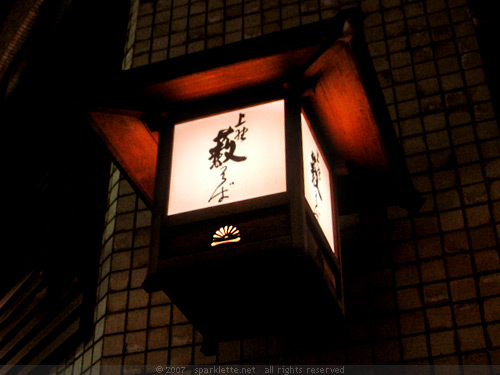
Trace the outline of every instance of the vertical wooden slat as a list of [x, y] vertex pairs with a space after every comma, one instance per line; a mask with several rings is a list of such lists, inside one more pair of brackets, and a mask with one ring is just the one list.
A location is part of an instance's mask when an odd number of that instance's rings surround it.
[[155, 203], [153, 211], [151, 234], [149, 262], [148, 263], [148, 277], [143, 286], [149, 291], [150, 280], [151, 276], [157, 273], [160, 249], [160, 235], [162, 224], [166, 214], [168, 200], [170, 175], [173, 144], [174, 125], [168, 120], [164, 119], [164, 123], [160, 132], [160, 135], [157, 159], [157, 169], [162, 172], [157, 174], [155, 181], [154, 201]]
[[305, 247], [306, 236], [304, 192], [303, 173], [302, 144], [301, 121], [301, 116], [300, 93], [292, 88], [288, 88], [285, 98], [285, 130], [287, 189], [290, 199], [290, 208], [292, 243], [293, 249], [301, 249]]

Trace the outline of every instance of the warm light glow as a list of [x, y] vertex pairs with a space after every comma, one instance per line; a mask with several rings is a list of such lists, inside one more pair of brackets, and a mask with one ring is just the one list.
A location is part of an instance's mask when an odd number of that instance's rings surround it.
[[175, 125], [174, 131], [173, 150], [169, 200], [167, 214], [171, 215], [269, 195], [286, 191], [284, 116], [284, 101], [278, 101], [254, 106]]
[[359, 67], [349, 43], [336, 43], [319, 57], [308, 69], [305, 75], [309, 78], [317, 78], [315, 89], [315, 94], [307, 98], [313, 109], [317, 120], [329, 142], [336, 149], [336, 154], [358, 166], [386, 173], [389, 171], [389, 157], [386, 143], [388, 139], [383, 136], [379, 128], [360, 74]]
[[303, 149], [303, 157], [304, 179], [305, 197], [319, 224], [332, 250], [335, 252], [333, 232], [333, 218], [331, 188], [331, 176], [325, 159], [320, 148], [304, 115], [302, 113], [301, 117]]
[[121, 111], [117, 110], [115, 111], [93, 111], [89, 112], [90, 122], [91, 125], [104, 141], [108, 149], [119, 164], [126, 175], [128, 175], [142, 195], [147, 204], [153, 205], [156, 167], [158, 148], [158, 140], [157, 135], [151, 132], [141, 119], [141, 112]]
[[230, 226], [221, 227], [213, 236], [213, 241], [211, 244], [212, 247], [223, 244], [228, 243], [232, 243], [241, 241], [240, 232], [238, 228], [230, 225]]

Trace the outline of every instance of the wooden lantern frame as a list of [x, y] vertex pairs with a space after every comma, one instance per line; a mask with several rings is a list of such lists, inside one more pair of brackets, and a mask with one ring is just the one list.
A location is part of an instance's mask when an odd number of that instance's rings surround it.
[[[216, 340], [236, 337], [258, 331], [262, 327], [284, 330], [294, 320], [298, 318], [298, 314], [286, 314], [287, 302], [293, 303], [293, 295], [312, 296], [310, 304], [327, 305], [333, 324], [335, 315], [342, 316], [344, 312], [340, 250], [337, 245], [334, 254], [307, 201], [304, 192], [301, 116], [302, 110], [302, 93], [292, 85], [288, 85], [275, 100], [284, 99], [285, 137], [286, 192], [216, 206], [168, 216], [167, 207], [175, 122], [165, 119], [160, 131], [159, 151], [155, 192], [155, 209], [153, 219], [151, 253], [147, 282], [169, 295], [202, 333]], [[216, 248], [210, 246], [214, 231], [226, 225], [235, 225], [242, 233], [240, 242], [221, 245]], [[316, 307], [304, 305], [299, 315], [306, 319], [316, 320]], [[210, 275], [214, 272], [227, 274], [230, 287], [217, 277], [213, 282]], [[295, 279], [288, 288], [281, 283], [278, 290], [272, 284], [278, 279], [284, 280]], [[332, 213], [334, 225], [334, 242], [339, 244], [335, 209]], [[240, 314], [242, 307], [251, 303], [257, 304], [251, 313]], [[320, 149], [332, 166], [333, 161], [321, 142]], [[267, 281], [258, 283], [251, 279], [252, 271]], [[332, 177], [332, 202], [335, 202], [333, 169], [327, 166]], [[309, 123], [317, 139], [321, 139], [320, 129]], [[262, 102], [257, 95], [249, 105]], [[309, 317], [304, 316], [306, 311], [312, 312]], [[227, 110], [236, 109], [229, 104]], [[278, 299], [278, 294], [287, 297]], [[270, 99], [266, 94], [265, 101]], [[303, 285], [297, 289], [299, 283]]]

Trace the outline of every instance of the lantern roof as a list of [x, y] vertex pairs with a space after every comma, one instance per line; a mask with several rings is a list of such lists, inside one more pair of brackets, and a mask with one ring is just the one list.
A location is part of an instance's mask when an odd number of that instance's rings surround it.
[[366, 46], [356, 26], [359, 22], [359, 12], [344, 12], [329, 20], [194, 53], [122, 72], [108, 83], [93, 99], [89, 116], [94, 129], [99, 133], [122, 169], [141, 194], [148, 205], [152, 207], [158, 142], [157, 130], [167, 117], [172, 123], [284, 96], [285, 89], [298, 89], [302, 93], [304, 110], [319, 125], [327, 148], [336, 160], [344, 160], [352, 172], [382, 181], [378, 189], [372, 189], [372, 194], [382, 193], [396, 199], [395, 203], [410, 209], [418, 208], [421, 202], [412, 185]]

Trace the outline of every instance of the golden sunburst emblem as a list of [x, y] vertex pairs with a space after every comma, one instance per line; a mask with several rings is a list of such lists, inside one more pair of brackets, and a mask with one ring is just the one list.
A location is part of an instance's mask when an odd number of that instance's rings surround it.
[[213, 236], [213, 241], [211, 244], [212, 247], [222, 244], [227, 243], [238, 242], [241, 240], [240, 233], [239, 229], [234, 226], [230, 225], [228, 226], [224, 226], [217, 230]]

